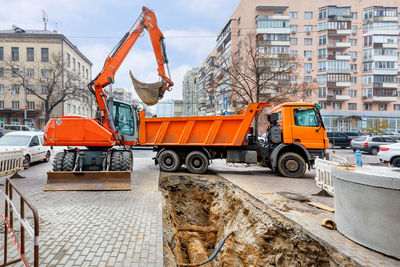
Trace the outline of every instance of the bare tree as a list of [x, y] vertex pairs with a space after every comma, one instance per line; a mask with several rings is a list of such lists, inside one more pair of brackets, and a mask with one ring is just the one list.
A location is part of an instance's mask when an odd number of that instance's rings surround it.
[[63, 61], [62, 54], [53, 54], [48, 62], [35, 63], [26, 68], [25, 68], [14, 61], [6, 61], [6, 64], [10, 71], [8, 75], [11, 79], [14, 85], [25, 90], [27, 94], [31, 94], [33, 95], [42, 102], [42, 108], [45, 114], [45, 124], [49, 120], [50, 115], [57, 106], [68, 100], [75, 99], [86, 99], [89, 93], [85, 85], [79, 82], [79, 76], [75, 73], [68, 71]]
[[[287, 53], [277, 53], [277, 51], [273, 51], [268, 41], [257, 39], [256, 34], [249, 34], [243, 37], [238, 48], [235, 53], [226, 55], [220, 55], [215, 63], [216, 74], [215, 85], [229, 88], [233, 93], [234, 101], [240, 106], [244, 106], [250, 103], [265, 102], [269, 102], [272, 106], [281, 103], [294, 100], [300, 97], [304, 101], [309, 97], [311, 92], [317, 88], [307, 83], [303, 83], [295, 84], [291, 83], [291, 76], [297, 76], [297, 71], [300, 65], [299, 61], [294, 57]], [[259, 114], [255, 118], [254, 128], [258, 135]]]

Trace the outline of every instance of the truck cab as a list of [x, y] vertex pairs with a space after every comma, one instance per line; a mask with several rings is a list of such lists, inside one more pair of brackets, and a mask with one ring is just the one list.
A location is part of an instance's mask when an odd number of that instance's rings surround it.
[[329, 143], [320, 112], [316, 105], [309, 103], [288, 102], [275, 107], [268, 113], [269, 126], [267, 131], [269, 144], [270, 160], [269, 164], [273, 169], [277, 169], [283, 176], [300, 177], [306, 171], [302, 166], [306, 163], [309, 168], [314, 164], [314, 159], [317, 157], [323, 158], [325, 155], [325, 149], [329, 149]]

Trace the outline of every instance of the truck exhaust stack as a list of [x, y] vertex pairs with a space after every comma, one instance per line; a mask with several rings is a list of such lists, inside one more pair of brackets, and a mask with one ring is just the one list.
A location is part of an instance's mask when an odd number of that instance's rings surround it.
[[163, 86], [163, 82], [149, 83], [144, 83], [137, 80], [133, 75], [131, 71], [129, 73], [135, 90], [142, 101], [147, 105], [152, 106], [150, 105], [155, 105], [162, 96], [160, 93]]

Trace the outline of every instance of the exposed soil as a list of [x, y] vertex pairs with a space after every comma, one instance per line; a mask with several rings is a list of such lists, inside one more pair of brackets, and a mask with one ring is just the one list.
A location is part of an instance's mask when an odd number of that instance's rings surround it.
[[211, 264], [202, 266], [356, 266], [352, 262], [338, 254], [329, 250], [306, 234], [301, 228], [284, 218], [240, 189], [220, 177], [212, 175], [202, 176], [188, 174], [160, 173], [160, 189], [164, 195], [163, 212], [164, 238], [164, 266], [176, 266], [180, 263], [198, 263], [210, 256], [223, 238], [233, 232]]

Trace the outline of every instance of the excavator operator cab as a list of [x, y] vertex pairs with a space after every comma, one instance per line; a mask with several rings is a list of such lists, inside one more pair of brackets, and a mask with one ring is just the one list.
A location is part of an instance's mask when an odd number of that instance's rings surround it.
[[123, 137], [123, 141], [137, 141], [138, 133], [138, 117], [137, 110], [131, 105], [123, 101], [115, 100], [110, 97], [109, 100], [109, 106], [113, 108], [109, 110], [112, 112], [113, 120], [115, 128]]

